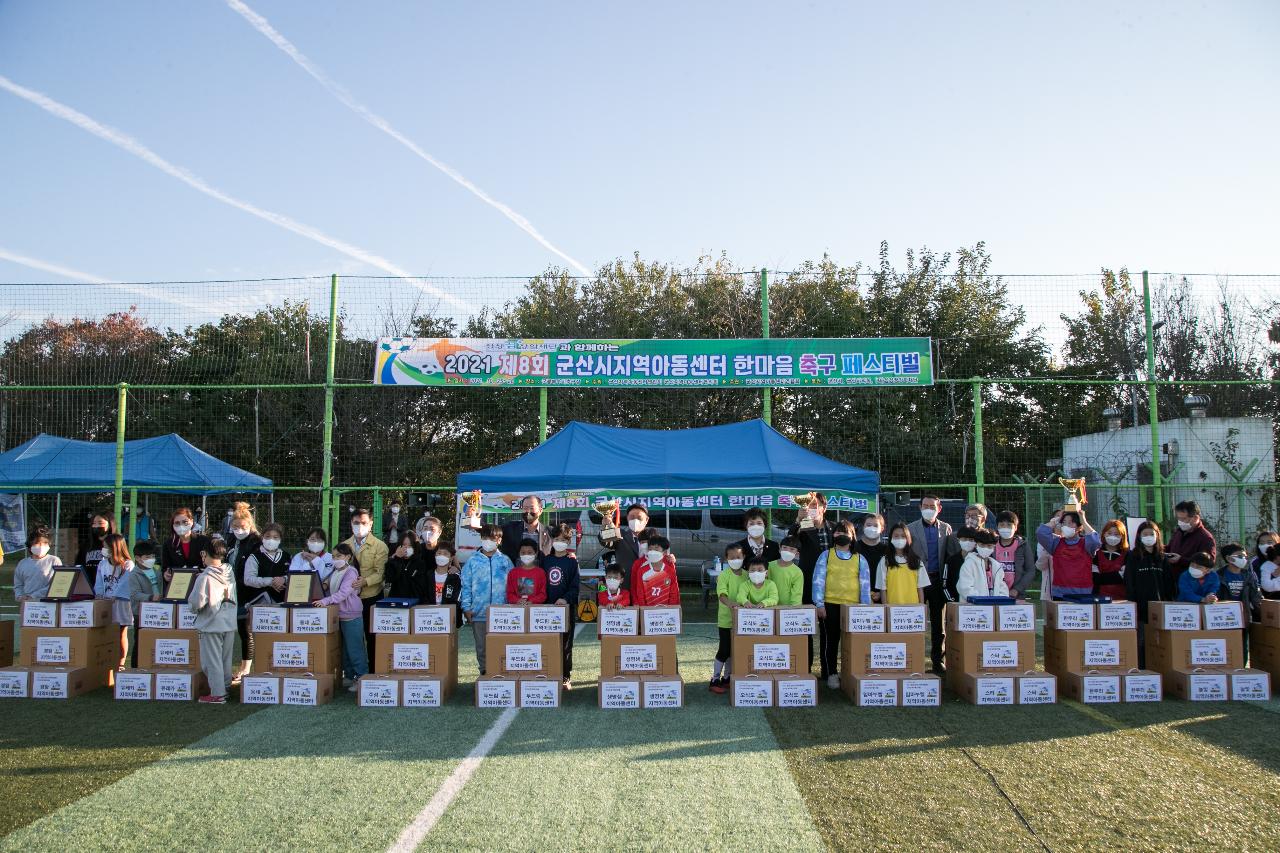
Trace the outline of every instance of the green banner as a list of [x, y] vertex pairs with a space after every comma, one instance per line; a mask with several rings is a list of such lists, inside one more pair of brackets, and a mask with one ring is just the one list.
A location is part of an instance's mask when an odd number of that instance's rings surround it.
[[852, 387], [925, 386], [933, 384], [930, 338], [720, 339], [544, 339], [382, 338], [375, 355], [375, 385], [522, 387]]
[[[535, 496], [541, 499], [545, 509], [557, 511], [592, 509], [599, 504], [612, 500], [618, 501], [623, 511], [631, 503], [640, 503], [655, 511], [693, 511], [705, 508], [720, 511], [745, 510], [753, 508], [796, 511], [794, 496], [808, 492], [805, 488], [790, 489], [766, 488], [718, 489], [717, 488], [672, 491], [659, 493], [634, 490], [563, 490], [516, 493], [481, 492], [481, 507], [483, 513], [519, 513], [524, 497]], [[878, 494], [826, 490], [828, 509], [849, 512], [875, 512], [878, 504]], [[465, 513], [461, 495], [458, 501], [459, 518]]]

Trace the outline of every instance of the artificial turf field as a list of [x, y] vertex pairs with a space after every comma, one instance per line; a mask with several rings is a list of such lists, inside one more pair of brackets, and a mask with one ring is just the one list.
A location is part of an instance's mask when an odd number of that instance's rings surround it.
[[941, 709], [857, 709], [840, 693], [822, 688], [818, 709], [736, 710], [705, 689], [715, 648], [715, 625], [689, 623], [679, 645], [687, 707], [668, 711], [600, 711], [595, 705], [599, 647], [589, 628], [578, 634], [573, 689], [560, 710], [486, 711], [470, 706], [476, 669], [467, 634], [460, 639], [461, 689], [442, 710], [361, 710], [345, 690], [331, 705], [313, 708], [115, 702], [106, 690], [65, 702], [19, 700], [0, 702], [0, 850], [388, 849], [504, 714], [505, 729], [425, 837], [419, 849], [519, 850], [706, 849], [1280, 849], [1280, 702], [1199, 704], [1170, 700], [1155, 705], [973, 707], [946, 695]]

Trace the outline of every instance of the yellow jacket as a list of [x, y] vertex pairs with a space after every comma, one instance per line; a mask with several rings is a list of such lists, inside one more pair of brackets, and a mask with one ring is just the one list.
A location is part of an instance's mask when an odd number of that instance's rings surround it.
[[356, 557], [360, 567], [360, 578], [365, 582], [360, 591], [360, 598], [365, 599], [382, 594], [385, 568], [389, 555], [388, 545], [371, 534], [365, 538], [363, 546], [357, 550], [354, 535], [343, 542], [356, 552]]

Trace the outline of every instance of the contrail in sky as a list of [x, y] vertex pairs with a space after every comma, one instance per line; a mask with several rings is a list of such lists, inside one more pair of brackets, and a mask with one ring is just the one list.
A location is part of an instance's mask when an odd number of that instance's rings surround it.
[[480, 199], [495, 209], [544, 247], [562, 259], [585, 277], [592, 274], [588, 268], [553, 244], [535, 228], [529, 220], [504, 203], [494, 198], [457, 171], [430, 154], [397, 130], [386, 120], [359, 102], [342, 86], [332, 79], [265, 19], [240, 0], [226, 0], [227, 4], [287, 55], [343, 104]]
[[329, 236], [315, 228], [234, 197], [212, 186], [191, 172], [169, 162], [135, 139], [41, 93], [22, 86], [0, 75], [0, 88], [5, 90], [86, 131], [130, 153], [207, 196], [396, 276], [407, 278], [421, 289], [460, 308], [468, 308], [467, 303], [412, 275], [384, 258], [353, 245]]

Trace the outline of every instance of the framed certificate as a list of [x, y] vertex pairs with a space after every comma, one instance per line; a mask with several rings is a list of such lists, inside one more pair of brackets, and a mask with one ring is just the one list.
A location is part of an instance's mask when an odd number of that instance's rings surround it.
[[77, 567], [55, 569], [48, 591], [43, 600], [48, 601], [58, 601], [81, 600], [92, 598], [94, 594], [81, 568]]
[[183, 569], [174, 569], [171, 578], [165, 588], [162, 600], [168, 602], [186, 602], [190, 594], [191, 588], [197, 572], [193, 570]]
[[284, 605], [289, 606], [309, 606], [313, 601], [323, 598], [324, 594], [317, 571], [290, 571], [287, 576], [287, 580]]

